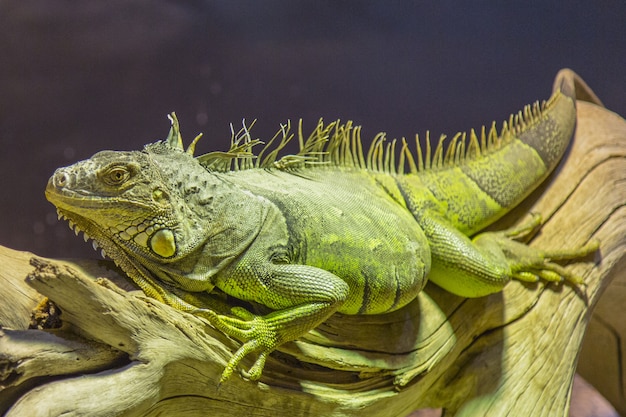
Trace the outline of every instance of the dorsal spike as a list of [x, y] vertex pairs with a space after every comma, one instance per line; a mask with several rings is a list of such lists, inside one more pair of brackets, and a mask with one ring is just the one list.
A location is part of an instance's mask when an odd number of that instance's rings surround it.
[[526, 121], [524, 118], [524, 114], [521, 110], [517, 112], [517, 119], [515, 122], [515, 134], [526, 127]]
[[418, 165], [417, 169], [420, 171], [424, 171], [424, 162], [422, 150], [422, 146], [419, 139], [419, 135], [417, 133], [415, 136], [415, 140], [417, 152]]
[[[449, 165], [453, 163], [456, 158], [455, 152], [457, 151], [457, 141], [462, 136], [460, 132], [454, 136], [448, 145], [445, 154], [443, 158], [443, 166]], [[440, 140], [441, 145], [443, 141], [443, 136]], [[443, 145], [442, 146], [443, 149]]]
[[383, 172], [389, 172], [390, 164], [390, 146], [391, 144], [389, 142], [385, 144], [384, 151]]
[[380, 138], [377, 145], [376, 154], [377, 158], [376, 159], [376, 171], [383, 171], [384, 169], [384, 143], [386, 139], [385, 134], [383, 133], [378, 133]]
[[[304, 120], [300, 119], [298, 125], [298, 142], [299, 148], [300, 150], [304, 149], [304, 142], [303, 125], [303, 121]], [[319, 123], [318, 121], [318, 125], [319, 127]]]
[[171, 123], [171, 127], [168, 135], [166, 139], [166, 145], [174, 149], [178, 149], [184, 151], [182, 139], [180, 132], [179, 122], [174, 111], [167, 116]]
[[[409, 165], [409, 172], [414, 174], [418, 172], [418, 168], [416, 166], [415, 161], [407, 143], [406, 147], [404, 147], [406, 159], [408, 161]], [[419, 148], [418, 146], [418, 150], [419, 152]]]
[[341, 125], [336, 129], [336, 133], [333, 141], [331, 142], [335, 144], [333, 150], [333, 154], [332, 159], [335, 165], [344, 165], [346, 160], [346, 156], [343, 151], [344, 149], [344, 144], [342, 140], [340, 140], [344, 137], [345, 129], [345, 125]]
[[341, 152], [344, 154], [342, 159], [345, 166], [355, 166], [356, 161], [355, 160], [352, 146], [351, 145], [351, 138], [353, 129], [352, 122], [350, 121], [346, 123], [344, 130], [343, 128], [341, 139], [340, 139], [342, 146]]
[[268, 167], [274, 164], [276, 161], [279, 153], [287, 144], [294, 136], [290, 131], [291, 129], [291, 124], [289, 120], [286, 124], [281, 124], [280, 129], [268, 143], [264, 148], [265, 151], [268, 147], [277, 137], [281, 136], [280, 142], [278, 144], [272, 151], [268, 153], [266, 157], [262, 160], [260, 160], [260, 156], [263, 151], [259, 154], [259, 167], [264, 168]]
[[279, 135], [282, 131], [283, 133], [284, 126], [282, 123], [280, 126], [280, 130], [276, 132], [276, 133], [265, 145], [261, 150], [257, 156], [256, 167], [258, 168], [262, 166], [262, 162], [264, 161], [263, 156], [266, 150], [268, 150]]
[[405, 173], [405, 161], [406, 157], [405, 153], [407, 152], [407, 144], [406, 139], [404, 136], [402, 139], [402, 146], [400, 150], [399, 159], [396, 171], [397, 173], [401, 174]]
[[[469, 142], [467, 151], [466, 158], [475, 158], [479, 157], [481, 153], [479, 140], [474, 129], [471, 129], [470, 134]], [[481, 136], [485, 136], [485, 125], [482, 128]]]
[[428, 130], [426, 133], [426, 138], [425, 145], [426, 143], [425, 162], [425, 169], [431, 169], [432, 167], [431, 143], [430, 140], [430, 133]]
[[365, 169], [366, 166], [363, 151], [361, 137], [361, 126], [357, 126], [353, 131], [353, 148], [356, 148], [356, 153], [358, 161], [358, 167]]
[[385, 171], [392, 174], [397, 174], [395, 159], [396, 147], [397, 139], [393, 139], [387, 146], [386, 152]]
[[325, 126], [321, 118], [314, 129], [305, 142], [303, 134], [300, 140], [303, 144], [296, 156], [302, 159], [303, 157], [306, 164], [324, 164], [332, 162], [332, 159], [330, 153], [330, 149], [326, 146], [329, 142], [330, 131], [334, 129], [336, 132], [339, 121], [335, 121]]
[[327, 148], [329, 161], [337, 165], [343, 165], [344, 161], [345, 155], [342, 154], [342, 143], [341, 139], [343, 136], [345, 130], [343, 125], [339, 124], [334, 128], [334, 133], [331, 139], [328, 143]]
[[196, 145], [203, 135], [203, 133], [199, 133], [193, 140], [188, 147], [186, 151], [186, 153], [192, 156], [194, 156], [195, 150]]
[[[503, 139], [508, 139], [511, 133], [509, 128], [509, 124], [512, 120], [512, 115], [509, 121], [510, 122], [504, 121], [503, 123], [500, 135], [499, 137]], [[498, 136], [495, 130], [493, 135], [492, 136], [490, 131], [489, 142], [489, 149], [492, 149], [494, 147], [496, 140], [497, 142]]]
[[443, 148], [443, 144], [447, 136], [443, 134], [441, 134], [436, 148], [433, 156], [433, 160], [434, 168], [441, 168], [443, 165], [444, 158]]
[[497, 136], [496, 125], [493, 121], [488, 134], [489, 135], [485, 135], [485, 133], [484, 128], [481, 135], [481, 144], [480, 142], [481, 147], [480, 148], [482, 153], [486, 152], [488, 148], [489, 139], [492, 134], [496, 134]]
[[467, 135], [466, 132], [463, 132], [460, 140], [457, 146], [457, 148], [455, 156], [455, 164], [459, 164], [463, 161], [465, 160], [466, 154], [466, 139]]
[[537, 102], [533, 103], [533, 114], [534, 118], [536, 118], [540, 117], [541, 113], [540, 101], [535, 101]]

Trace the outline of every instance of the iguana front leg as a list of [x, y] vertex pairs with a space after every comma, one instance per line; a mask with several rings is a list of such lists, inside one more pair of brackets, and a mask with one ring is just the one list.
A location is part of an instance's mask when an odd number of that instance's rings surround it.
[[583, 281], [552, 261], [581, 258], [596, 251], [598, 247], [597, 242], [593, 242], [581, 248], [570, 250], [548, 251], [534, 248], [513, 239], [523, 238], [541, 225], [541, 216], [535, 216], [531, 222], [524, 225], [500, 232], [488, 232], [482, 233], [471, 239], [462, 233], [447, 221], [434, 214], [417, 218], [428, 238], [432, 255], [432, 268], [428, 278], [438, 285], [455, 294], [466, 297], [479, 297], [500, 291], [510, 279], [534, 282], [540, 279], [557, 282], [566, 280], [578, 285]]
[[267, 357], [278, 345], [297, 338], [317, 326], [340, 308], [349, 295], [349, 287], [345, 282], [334, 274], [319, 268], [302, 265], [280, 264], [269, 266], [266, 274], [261, 273], [255, 268], [242, 268], [220, 286], [222, 290], [238, 298], [261, 303], [275, 310], [265, 316], [255, 315], [240, 307], [231, 309], [238, 318], [221, 315], [207, 309], [198, 309], [193, 312], [207, 318], [213, 326], [228, 335], [243, 342], [241, 346], [229, 361], [221, 377], [220, 383], [226, 381], [236, 369], [241, 360], [250, 353], [258, 352], [258, 357], [248, 372], [244, 372], [245, 376], [252, 380], [258, 380], [261, 376]]

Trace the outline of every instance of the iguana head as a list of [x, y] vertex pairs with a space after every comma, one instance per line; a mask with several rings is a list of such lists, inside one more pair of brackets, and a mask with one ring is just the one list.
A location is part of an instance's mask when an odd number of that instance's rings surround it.
[[185, 240], [182, 235], [177, 238], [174, 231], [177, 227], [177, 217], [176, 209], [172, 204], [172, 191], [147, 152], [124, 152], [104, 151], [96, 154], [89, 159], [64, 168], [59, 168], [49, 180], [46, 190], [46, 196], [57, 208], [59, 215], [68, 219], [72, 228], [82, 231], [106, 250], [113, 244], [121, 245], [138, 254], [166, 259], [174, 257], [179, 252], [178, 243]]
[[[88, 159], [57, 170], [49, 180], [46, 189], [46, 198], [56, 206], [59, 216], [67, 219], [77, 234], [80, 230], [98, 246], [133, 278], [139, 270], [149, 270], [152, 274], [177, 286], [193, 290], [209, 290], [213, 284], [207, 279], [225, 259], [236, 255], [234, 245], [223, 245], [225, 236], [237, 236], [238, 231], [232, 231], [234, 222], [229, 220], [225, 203], [233, 192], [231, 188], [224, 185], [224, 181], [208, 172], [193, 156], [194, 141], [187, 151], [183, 149], [177, 123], [174, 116], [170, 133], [167, 140], [148, 145], [141, 151], [102, 151]], [[196, 284], [189, 284], [190, 275]], [[221, 246], [229, 250], [219, 249], [214, 246]], [[202, 252], [211, 252], [209, 257]]]

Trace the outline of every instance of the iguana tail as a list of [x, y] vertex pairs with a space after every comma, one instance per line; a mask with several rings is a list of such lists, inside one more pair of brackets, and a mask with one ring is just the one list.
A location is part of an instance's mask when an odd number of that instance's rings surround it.
[[398, 184], [402, 194], [413, 212], [439, 213], [466, 234], [472, 234], [492, 223], [518, 204], [540, 184], [557, 165], [567, 149], [576, 125], [576, 99], [583, 100], [602, 105], [599, 99], [577, 74], [568, 69], [563, 69], [556, 75], [552, 97], [541, 105], [527, 106], [524, 111], [512, 116], [503, 126], [501, 133], [497, 134], [493, 126], [489, 134], [482, 133], [480, 141], [473, 133], [467, 150], [453, 141], [449, 144], [444, 156], [438, 145], [439, 157], [427, 158], [431, 166], [416, 173], [398, 177]]

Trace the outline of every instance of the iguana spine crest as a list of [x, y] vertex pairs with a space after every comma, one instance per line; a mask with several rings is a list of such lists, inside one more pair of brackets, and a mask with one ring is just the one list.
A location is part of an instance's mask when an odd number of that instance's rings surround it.
[[[342, 122], [338, 120], [325, 124], [321, 118], [309, 137], [305, 139], [302, 120], [298, 123], [297, 133], [292, 132], [291, 121], [286, 122], [266, 144], [258, 139], [252, 139], [251, 130], [257, 120], [247, 125], [244, 119], [241, 128], [237, 133], [231, 123], [231, 145], [228, 151], [211, 152], [197, 157], [200, 164], [211, 171], [220, 172], [238, 171], [255, 168], [289, 170], [331, 165], [394, 174], [416, 173], [427, 170], [436, 170], [459, 165], [469, 160], [474, 160], [500, 148], [539, 120], [555, 99], [556, 93], [549, 100], [528, 105], [516, 114], [511, 114], [508, 121], [504, 121], [499, 134], [494, 121], [488, 131], [483, 125], [478, 136], [474, 128], [468, 132], [459, 132], [450, 139], [442, 133], [433, 151], [430, 131], [426, 132], [424, 144], [420, 142], [419, 134], [415, 134], [415, 155], [406, 139], [388, 141], [385, 132], [377, 133], [365, 155], [361, 135], [361, 126], [354, 126], [352, 121]], [[169, 117], [173, 126], [164, 144], [169, 147], [184, 150], [178, 120], [173, 112]], [[279, 153], [297, 136], [299, 149], [297, 153], [279, 157]], [[194, 155], [196, 145], [202, 134], [196, 136], [185, 152]], [[256, 145], [264, 145], [259, 153], [255, 155], [252, 150]], [[401, 141], [399, 154], [395, 149]]]

